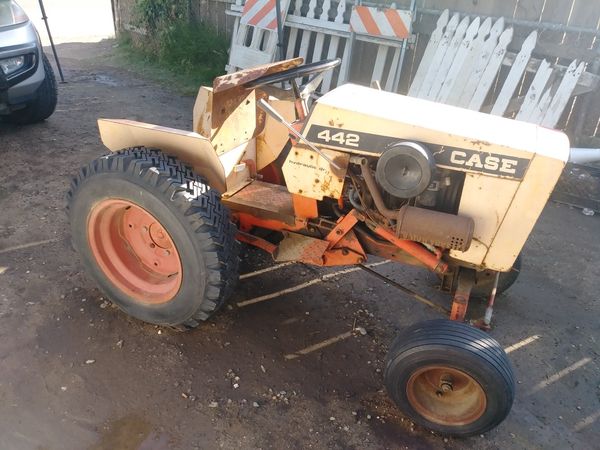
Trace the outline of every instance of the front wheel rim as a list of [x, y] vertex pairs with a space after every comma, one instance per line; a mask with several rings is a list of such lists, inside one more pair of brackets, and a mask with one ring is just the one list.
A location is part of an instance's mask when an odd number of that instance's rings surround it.
[[409, 379], [406, 388], [408, 402], [417, 413], [429, 421], [443, 426], [461, 426], [470, 424], [481, 418], [487, 408], [487, 399], [484, 391], [480, 384], [472, 377], [463, 371], [451, 367], [432, 365], [420, 369], [413, 373]]
[[140, 303], [151, 304], [160, 304], [172, 300], [178, 292], [182, 283], [182, 267], [179, 253], [169, 233], [155, 217], [143, 208], [128, 200], [116, 199], [107, 199], [100, 202], [93, 207], [88, 218], [88, 241], [94, 258], [108, 279], [119, 289]]

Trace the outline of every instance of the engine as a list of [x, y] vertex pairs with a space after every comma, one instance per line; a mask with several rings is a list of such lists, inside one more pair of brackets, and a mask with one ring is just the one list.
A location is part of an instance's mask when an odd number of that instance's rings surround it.
[[[561, 173], [569, 154], [569, 139], [562, 133], [526, 123], [351, 84], [347, 84], [333, 90], [317, 100], [304, 126], [303, 134], [327, 156], [325, 163], [311, 151], [295, 146], [283, 167], [286, 183], [291, 192], [321, 200], [343, 198], [345, 204], [361, 210], [370, 220], [394, 230], [397, 236], [450, 250], [450, 257], [473, 267], [504, 271], [510, 269], [528, 237]], [[329, 160], [334, 161], [342, 171], [332, 169]], [[298, 168], [307, 169], [300, 175], [294, 175]]]

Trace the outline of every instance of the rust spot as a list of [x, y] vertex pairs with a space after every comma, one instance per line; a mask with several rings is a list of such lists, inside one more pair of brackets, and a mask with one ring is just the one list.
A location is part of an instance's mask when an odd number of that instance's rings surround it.
[[334, 126], [335, 124], [336, 123], [332, 120], [329, 120], [328, 124], [331, 126]]
[[237, 87], [239, 87], [251, 81], [253, 81], [263, 76], [283, 71], [298, 66], [303, 63], [303, 58], [296, 58], [288, 60], [282, 61], [263, 65], [244, 70], [231, 74], [224, 75], [220, 77], [215, 78], [213, 82], [213, 92], [216, 93]]

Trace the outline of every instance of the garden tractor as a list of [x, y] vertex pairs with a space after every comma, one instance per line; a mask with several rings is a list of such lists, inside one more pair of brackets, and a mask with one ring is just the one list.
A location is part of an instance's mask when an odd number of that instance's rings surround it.
[[[519, 256], [569, 157], [569, 140], [563, 133], [525, 123], [353, 84], [344, 84], [321, 96], [316, 93], [321, 82], [340, 63], [339, 59], [306, 64], [298, 57], [215, 78], [213, 86], [199, 89], [193, 113], [193, 131], [185, 131], [127, 120], [99, 119], [100, 138], [111, 152], [82, 168], [72, 182], [68, 200], [73, 242], [83, 264], [109, 298], [125, 312], [143, 321], [187, 330], [212, 316], [235, 291], [240, 242], [265, 250], [278, 262], [293, 261], [322, 266], [362, 265], [372, 256], [428, 269], [437, 274], [452, 300], [451, 317], [420, 323], [402, 331], [390, 347], [383, 378], [389, 394], [401, 411], [419, 424], [441, 434], [464, 436], [482, 433], [498, 425], [508, 414], [514, 398], [515, 382], [512, 367], [502, 347], [484, 331], [464, 321], [470, 296], [488, 296], [490, 312], [495, 296], [509, 287], [518, 274]], [[479, 325], [489, 325], [489, 315]]]

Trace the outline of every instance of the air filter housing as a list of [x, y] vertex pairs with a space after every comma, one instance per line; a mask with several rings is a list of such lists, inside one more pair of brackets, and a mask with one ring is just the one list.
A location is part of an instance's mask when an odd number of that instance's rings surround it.
[[376, 179], [379, 185], [388, 193], [395, 197], [405, 199], [413, 198], [424, 192], [431, 183], [435, 172], [435, 161], [433, 155], [424, 145], [413, 142], [405, 141], [393, 144], [383, 153], [377, 163], [376, 170]]

